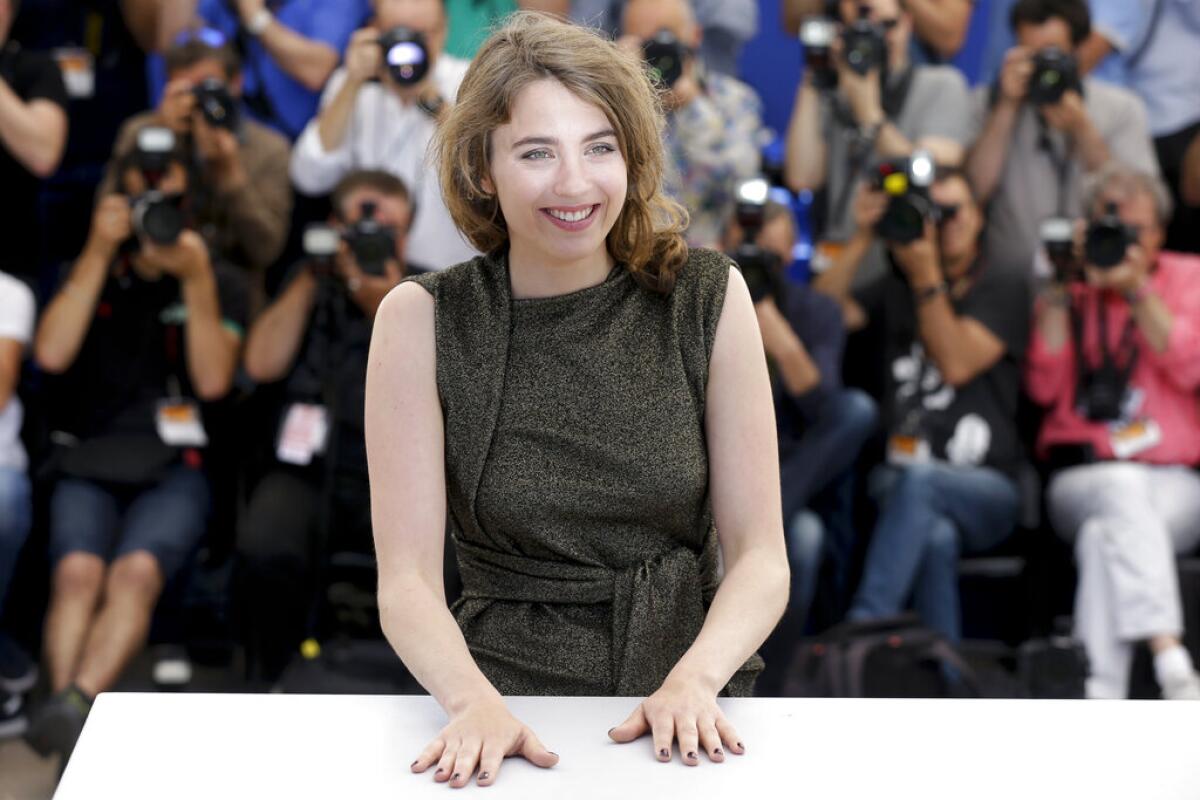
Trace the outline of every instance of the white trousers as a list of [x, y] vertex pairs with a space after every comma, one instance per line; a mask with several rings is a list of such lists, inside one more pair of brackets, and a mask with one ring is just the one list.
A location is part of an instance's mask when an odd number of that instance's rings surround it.
[[1050, 483], [1047, 497], [1051, 521], [1059, 535], [1074, 544], [1079, 573], [1075, 604], [1075, 632], [1086, 648], [1092, 666], [1087, 692], [1092, 697], [1126, 698], [1134, 643], [1159, 635], [1181, 636], [1184, 627], [1174, 555], [1193, 551], [1200, 543], [1200, 475], [1186, 467], [1149, 465], [1126, 462], [1108, 462], [1067, 469], [1057, 474]]

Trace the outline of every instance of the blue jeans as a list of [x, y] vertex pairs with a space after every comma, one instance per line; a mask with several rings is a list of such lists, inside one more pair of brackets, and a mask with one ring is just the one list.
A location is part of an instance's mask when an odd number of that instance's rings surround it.
[[1020, 505], [1016, 483], [995, 469], [934, 463], [904, 467], [881, 466], [872, 476], [872, 484], [882, 499], [882, 511], [869, 546], [863, 577], [848, 617], [853, 620], [864, 620], [900, 614], [911, 595], [913, 607], [926, 625], [956, 642], [961, 636], [958, 584], [958, 562], [960, 554], [988, 550], [1006, 539], [1016, 526]]
[[52, 566], [71, 552], [87, 552], [110, 562], [138, 550], [149, 552], [156, 560], [167, 582], [183, 567], [205, 535], [210, 505], [210, 487], [204, 472], [181, 465], [172, 468], [157, 484], [141, 489], [115, 488], [76, 478], [60, 478], [53, 490], [50, 513], [50, 552]]
[[31, 496], [29, 479], [23, 471], [12, 469], [0, 469], [0, 612], [3, 611], [4, 602], [20, 551], [28, 535], [31, 524]]

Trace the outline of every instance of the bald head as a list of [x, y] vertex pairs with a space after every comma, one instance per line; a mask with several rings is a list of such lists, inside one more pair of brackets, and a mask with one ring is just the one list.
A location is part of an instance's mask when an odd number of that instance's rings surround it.
[[688, 0], [627, 0], [622, 17], [622, 34], [644, 40], [651, 39], [659, 30], [667, 29], [684, 44], [694, 48], [700, 44], [700, 29]]

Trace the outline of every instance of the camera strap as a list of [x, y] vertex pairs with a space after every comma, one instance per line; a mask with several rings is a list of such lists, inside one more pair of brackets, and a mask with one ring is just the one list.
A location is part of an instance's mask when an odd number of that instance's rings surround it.
[[1067, 205], [1071, 170], [1074, 159], [1074, 145], [1071, 140], [1067, 139], [1061, 152], [1056, 146], [1051, 132], [1044, 118], [1034, 111], [1039, 129], [1037, 147], [1043, 151], [1053, 166], [1057, 183], [1055, 208], [1057, 217], [1062, 218], [1069, 216]]
[[[1084, 345], [1084, 315], [1087, 309], [1080, 309], [1078, 304], [1073, 300], [1069, 306], [1076, 363], [1076, 398], [1080, 397], [1084, 387], [1094, 375], [1103, 372], [1114, 374], [1124, 389], [1128, 387], [1138, 360], [1139, 353], [1134, 340], [1137, 322], [1131, 313], [1122, 332], [1116, 354], [1108, 349], [1108, 316], [1103, 297], [1097, 296], [1095, 303], [1100, 354], [1100, 363], [1094, 368], [1088, 363]], [[1124, 366], [1119, 366], [1119, 358], [1126, 353]]]

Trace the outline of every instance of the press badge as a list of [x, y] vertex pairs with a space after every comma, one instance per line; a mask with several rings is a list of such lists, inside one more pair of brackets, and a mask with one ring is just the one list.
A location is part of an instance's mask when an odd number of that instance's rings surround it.
[[1138, 419], [1126, 424], [1118, 424], [1111, 427], [1110, 432], [1110, 440], [1113, 453], [1118, 460], [1126, 460], [1136, 456], [1158, 445], [1162, 440], [1162, 433], [1158, 424], [1153, 419]]
[[54, 50], [52, 54], [59, 67], [68, 96], [72, 99], [81, 100], [92, 99], [95, 94], [95, 68], [94, 57], [88, 50], [80, 48], [60, 48]]
[[159, 402], [156, 415], [156, 427], [161, 440], [167, 445], [179, 447], [207, 447], [208, 441], [198, 406], [194, 403], [180, 399], [170, 399]]
[[895, 465], [908, 465], [928, 463], [932, 458], [931, 449], [928, 441], [920, 437], [896, 434], [890, 437], [888, 449], [888, 463]]
[[322, 405], [296, 403], [290, 406], [281, 429], [277, 445], [277, 457], [281, 462], [301, 466], [309, 465], [315, 456], [325, 452], [329, 429], [327, 409]]

